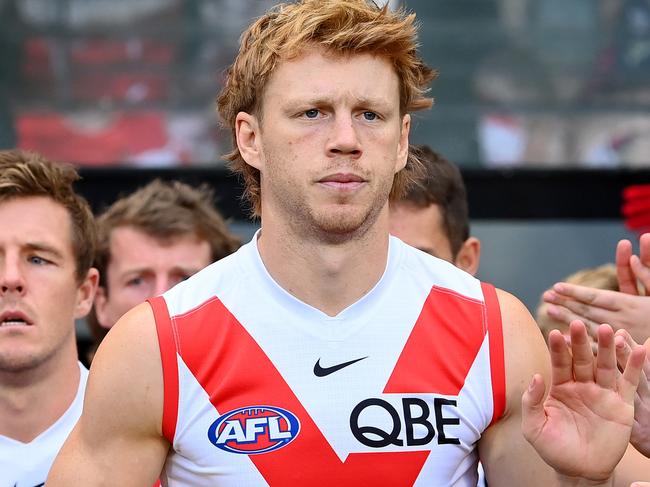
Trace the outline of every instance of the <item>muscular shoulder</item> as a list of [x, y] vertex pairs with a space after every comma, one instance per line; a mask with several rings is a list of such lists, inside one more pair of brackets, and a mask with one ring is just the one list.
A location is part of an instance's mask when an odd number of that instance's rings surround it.
[[521, 395], [528, 385], [534, 373], [542, 373], [546, 379], [550, 376], [550, 359], [540, 331], [533, 318], [522, 302], [510, 293], [497, 289], [497, 293], [502, 319], [504, 347], [504, 356], [506, 376], [506, 415], [513, 409], [520, 409]]
[[[99, 348], [92, 364], [88, 381], [84, 413], [97, 414], [101, 416], [110, 416], [122, 422], [124, 426], [148, 429], [148, 433], [153, 433], [152, 429], [160, 433], [162, 418], [163, 386], [161, 361], [155, 324], [151, 308], [148, 303], [144, 303], [125, 314], [111, 330]], [[118, 411], [129, 411], [123, 415]]]

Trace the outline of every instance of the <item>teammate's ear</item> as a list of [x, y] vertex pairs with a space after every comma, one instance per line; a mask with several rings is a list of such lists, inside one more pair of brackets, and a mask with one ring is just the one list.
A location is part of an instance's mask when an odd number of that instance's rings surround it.
[[462, 245], [454, 261], [455, 265], [472, 275], [476, 274], [479, 268], [480, 262], [481, 245], [479, 239], [475, 237], [469, 237]]
[[99, 271], [95, 268], [90, 268], [87, 273], [84, 279], [79, 286], [77, 290], [76, 303], [74, 317], [78, 319], [85, 317], [89, 312], [95, 298], [99, 280]]
[[257, 117], [246, 112], [239, 112], [236, 117], [235, 124], [235, 131], [237, 146], [242, 157], [246, 163], [260, 170], [263, 164], [263, 159], [260, 144], [260, 129]]
[[115, 324], [114, 323], [110, 323], [108, 309], [108, 298], [106, 290], [104, 286], [99, 286], [96, 295], [94, 304], [94, 308], [97, 321], [102, 328], [108, 329]]

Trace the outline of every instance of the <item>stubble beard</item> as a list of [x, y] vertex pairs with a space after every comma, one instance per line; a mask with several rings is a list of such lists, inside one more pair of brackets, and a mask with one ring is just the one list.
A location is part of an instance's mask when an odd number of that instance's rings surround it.
[[304, 200], [295, 200], [285, 199], [284, 203], [288, 206], [288, 213], [291, 217], [289, 222], [294, 232], [298, 233], [309, 239], [331, 244], [340, 244], [350, 240], [360, 238], [366, 234], [376, 221], [387, 201], [390, 190], [390, 185], [385, 187], [379, 188], [368, 202], [346, 205], [344, 199], [334, 203], [317, 207], [311, 206]]
[[14, 350], [8, 352], [0, 350], [0, 373], [6, 373], [11, 374], [24, 373], [33, 370], [37, 368], [52, 358], [58, 353], [63, 353], [62, 349], [66, 347], [66, 339], [64, 338], [59, 343], [43, 348], [38, 348], [26, 351]]

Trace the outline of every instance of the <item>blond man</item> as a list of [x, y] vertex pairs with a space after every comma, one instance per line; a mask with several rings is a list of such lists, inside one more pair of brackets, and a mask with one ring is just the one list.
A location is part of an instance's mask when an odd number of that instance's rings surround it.
[[[577, 476], [595, 485], [607, 485], [629, 437], [633, 396], [644, 354], [635, 349], [621, 380], [602, 373], [615, 367], [612, 330], [604, 327], [601, 362], [594, 368], [583, 325], [575, 323], [573, 355], [588, 360], [591, 368], [579, 370], [577, 384], [566, 343], [554, 343], [555, 372], [549, 398], [543, 403], [548, 354], [535, 325], [520, 301], [388, 236], [388, 200], [402, 194], [419, 162], [409, 154], [410, 113], [432, 105], [424, 93], [434, 73], [418, 57], [414, 17], [361, 0], [306, 0], [274, 8], [248, 28], [217, 105], [237, 147], [227, 157], [246, 182], [246, 194], [261, 222], [261, 230], [248, 245], [124, 316], [107, 337], [94, 361], [84, 413], [53, 469], [47, 485], [149, 485], [159, 474], [165, 486], [476, 485], [479, 456], [491, 485], [550, 485], [557, 479], [564, 485], [576, 485]], [[609, 402], [603, 417], [589, 409], [606, 392]], [[526, 435], [555, 472], [540, 459], [521, 433], [522, 417]], [[576, 431], [570, 418], [577, 413], [583, 426]], [[566, 447], [556, 452], [558, 434]]]

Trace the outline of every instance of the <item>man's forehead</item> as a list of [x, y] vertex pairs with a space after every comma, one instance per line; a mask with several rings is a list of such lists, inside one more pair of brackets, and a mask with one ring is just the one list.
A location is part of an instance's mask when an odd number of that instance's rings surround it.
[[162, 247], [172, 246], [180, 241], [200, 241], [205, 239], [200, 238], [196, 232], [192, 231], [171, 231], [163, 233], [154, 232], [142, 227], [132, 224], [117, 225], [111, 230], [110, 235], [111, 242], [118, 242], [138, 240], [144, 243]]
[[322, 50], [307, 50], [299, 57], [285, 60], [277, 65], [266, 82], [258, 100], [257, 107], [260, 115], [270, 107], [297, 108], [293, 106], [303, 104], [331, 106], [338, 102], [374, 108], [386, 112], [399, 109], [400, 103], [399, 84], [397, 74], [392, 75], [386, 73], [395, 69], [382, 58], [363, 53], [342, 56], [338, 55], [323, 56]]

